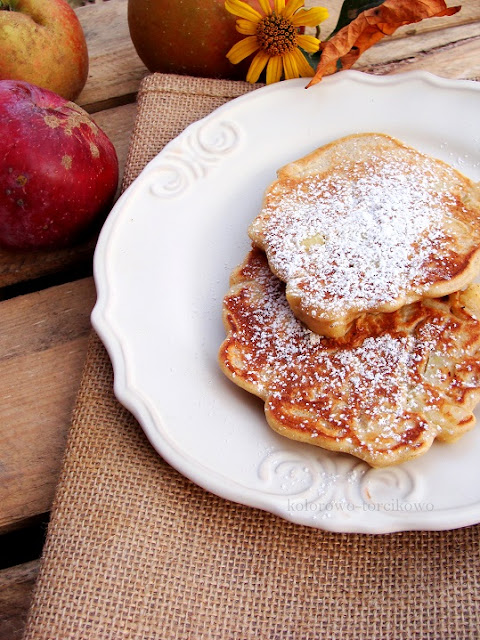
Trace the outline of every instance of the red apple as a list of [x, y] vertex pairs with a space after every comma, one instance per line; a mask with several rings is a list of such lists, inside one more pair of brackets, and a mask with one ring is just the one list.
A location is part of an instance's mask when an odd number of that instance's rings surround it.
[[[131, 38], [139, 56], [150, 71], [156, 71], [209, 77], [245, 79], [249, 63], [234, 65], [227, 60], [226, 55], [232, 45], [244, 37], [235, 30], [236, 18], [224, 9], [225, 0], [140, 0], [128, 0], [128, 20]], [[250, 5], [259, 10], [258, 0], [253, 0]]]
[[54, 93], [24, 82], [0, 80], [0, 245], [6, 248], [20, 249], [57, 248], [68, 246], [79, 240], [112, 203], [118, 183], [118, 162], [114, 146], [103, 131], [98, 127], [84, 110]]
[[0, 79], [23, 80], [50, 90], [70, 100], [75, 100], [85, 85], [88, 74], [88, 54], [84, 33], [75, 12], [65, 0], [0, 0]]

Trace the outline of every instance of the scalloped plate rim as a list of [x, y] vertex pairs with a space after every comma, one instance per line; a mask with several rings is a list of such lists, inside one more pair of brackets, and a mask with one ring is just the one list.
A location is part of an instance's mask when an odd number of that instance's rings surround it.
[[[198, 485], [217, 496], [237, 503], [266, 511], [297, 524], [311, 526], [333, 532], [379, 534], [418, 530], [448, 530], [480, 523], [480, 501], [462, 507], [461, 512], [453, 507], [429, 513], [426, 521], [424, 512], [408, 517], [391, 515], [380, 523], [356, 521], [352, 523], [334, 519], [317, 522], [307, 521], [296, 514], [287, 511], [270, 499], [270, 495], [259, 489], [250, 489], [223, 475], [206, 467], [177, 449], [172, 443], [160, 438], [157, 424], [147, 398], [128, 379], [128, 359], [122, 341], [115, 328], [115, 320], [108, 315], [111, 296], [107, 263], [107, 255], [116, 224], [120, 224], [123, 210], [142, 188], [145, 177], [166, 153], [175, 145], [177, 140], [213, 117], [229, 110], [233, 104], [244, 102], [252, 103], [267, 93], [287, 91], [305, 83], [303, 78], [265, 86], [240, 96], [226, 103], [207, 116], [187, 126], [179, 136], [167, 144], [159, 154], [149, 162], [116, 202], [101, 231], [94, 255], [94, 279], [97, 292], [97, 300], [91, 315], [92, 325], [106, 349], [113, 366], [114, 376], [114, 392], [117, 399], [137, 419], [154, 449], [174, 468]], [[480, 91], [480, 82], [443, 78], [426, 71], [408, 71], [397, 75], [379, 76], [349, 70], [325, 78], [321, 84], [341, 82], [381, 85], [396, 84], [420, 80], [431, 85], [454, 90], [463, 89]]]

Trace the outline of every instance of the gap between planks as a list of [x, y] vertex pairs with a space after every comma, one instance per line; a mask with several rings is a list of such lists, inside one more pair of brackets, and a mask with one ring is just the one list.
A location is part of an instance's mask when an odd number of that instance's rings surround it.
[[34, 560], [21, 565], [2, 570], [0, 572], [0, 640], [19, 640], [22, 638], [28, 611], [31, 602], [33, 589], [39, 572], [40, 560]]
[[0, 533], [50, 509], [61, 464], [67, 433], [86, 354], [88, 339], [91, 330], [90, 315], [95, 299], [95, 290], [92, 277], [1, 302], [3, 332], [0, 338], [0, 383], [4, 400], [0, 407]]

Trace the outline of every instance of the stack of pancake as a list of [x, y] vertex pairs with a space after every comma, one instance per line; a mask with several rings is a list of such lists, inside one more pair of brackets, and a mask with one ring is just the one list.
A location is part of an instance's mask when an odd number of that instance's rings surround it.
[[219, 351], [220, 368], [233, 382], [264, 400], [267, 423], [277, 432], [292, 439], [357, 456], [375, 467], [397, 464], [425, 453], [435, 439], [452, 442], [474, 426], [473, 410], [480, 398], [480, 285], [471, 284], [480, 269], [480, 187], [448, 165], [381, 133], [350, 135], [325, 146], [279, 170], [277, 179], [266, 189], [261, 210], [247, 231], [254, 245], [242, 264], [232, 272], [230, 288], [224, 300], [223, 315], [227, 336]]

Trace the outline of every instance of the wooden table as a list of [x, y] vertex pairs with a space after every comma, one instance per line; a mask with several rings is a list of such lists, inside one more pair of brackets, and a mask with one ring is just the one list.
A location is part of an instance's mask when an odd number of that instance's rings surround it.
[[[72, 410], [83, 366], [90, 329], [90, 313], [96, 297], [92, 277], [92, 258], [95, 242], [94, 238], [85, 244], [68, 251], [35, 254], [0, 253], [0, 315], [2, 322], [0, 341], [0, 387], [3, 391], [0, 412], [0, 640], [20, 638], [39, 564], [39, 559], [62, 458]], [[107, 133], [116, 147], [123, 171], [136, 111], [135, 99], [141, 79], [148, 73], [130, 42], [126, 15], [127, 0], [99, 1], [76, 10], [87, 37], [90, 59], [90, 72], [87, 84], [78, 101]], [[480, 80], [480, 1], [464, 0], [461, 12], [450, 18], [434, 19], [402, 29], [364, 54], [357, 68], [377, 74], [396, 73], [411, 69], [424, 69], [446, 77]], [[327, 35], [334, 26], [342, 0], [324, 1], [332, 16], [321, 32]]]

